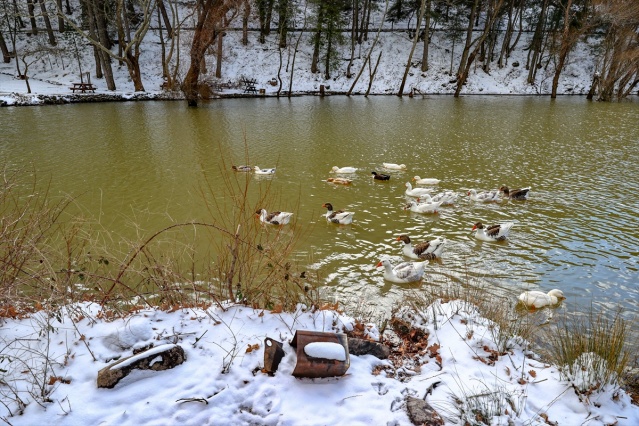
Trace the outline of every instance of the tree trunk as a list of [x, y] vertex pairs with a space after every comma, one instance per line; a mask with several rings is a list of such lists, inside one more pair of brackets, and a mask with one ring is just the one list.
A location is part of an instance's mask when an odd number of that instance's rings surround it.
[[[403, 94], [406, 81], [410, 67], [412, 62], [412, 58], [417, 44], [419, 37], [415, 36], [414, 38], [407, 62], [404, 72], [401, 84], [397, 95], [401, 97]], [[418, 17], [416, 27], [417, 29], [421, 28], [421, 24], [426, 10], [426, 0], [421, 0], [420, 12]]]
[[460, 95], [462, 87], [466, 82], [472, 65], [482, 45], [488, 36], [492, 28], [500, 14], [500, 10], [504, 0], [496, 0], [491, 4], [492, 8], [488, 8], [486, 19], [486, 24], [483, 32], [475, 42], [475, 47], [472, 52], [467, 58], [465, 63], [460, 63], [461, 74], [458, 77], [456, 85], [456, 90], [454, 96], [457, 97]]
[[423, 44], [422, 61], [421, 71], [424, 72], [428, 71], [429, 67], [428, 62], [429, 47], [430, 37], [430, 31], [431, 9], [431, 4], [432, 0], [427, 0], [425, 17], [424, 36]]
[[289, 15], [289, 0], [278, 0], [278, 24], [279, 44], [279, 48], [286, 48], [287, 44], [288, 33]]
[[542, 7], [530, 48], [527, 63], [527, 68], [529, 72], [527, 80], [528, 84], [534, 84], [537, 69], [541, 59], [541, 53], [544, 36], [544, 31], [546, 20], [546, 16], [549, 0], [543, 0]]
[[51, 23], [47, 12], [44, 0], [39, 0], [41, 10], [47, 32], [49, 44], [54, 47], [57, 43]]
[[3, 62], [8, 64], [11, 60], [11, 55], [9, 51], [4, 38], [2, 34], [2, 32], [0, 32], [0, 51], [2, 52], [3, 58]]
[[557, 89], [560, 75], [564, 67], [568, 53], [573, 44], [569, 37], [571, 37], [571, 32], [570, 28], [571, 20], [571, 16], [570, 9], [572, 5], [572, 0], [567, 0], [566, 4], [564, 5], [565, 9], [562, 35], [560, 42], [559, 55], [555, 70], [553, 77], [551, 93], [551, 99], [555, 99], [557, 96]]
[[31, 25], [31, 33], [29, 34], [35, 35], [39, 34], [38, 33], [37, 24], [35, 18], [35, 9], [34, 5], [33, 0], [27, 0], [28, 12], [29, 17]]
[[479, 0], [474, 0], [471, 10], [469, 18], [468, 23], [466, 34], [466, 39], [464, 48], [462, 52], [462, 56], [460, 62], [457, 73], [457, 79], [459, 80], [464, 71], [470, 50], [471, 45], [472, 41], [472, 33], [474, 28], [475, 16], [478, 8]]
[[514, 1], [510, 1], [509, 4], [507, 25], [502, 42], [502, 47], [500, 51], [500, 56], [498, 62], [498, 67], [503, 68], [505, 64], [504, 61], [506, 59], [508, 50], [514, 29], [513, 13], [514, 7]]
[[327, 47], [325, 57], [325, 78], [326, 80], [330, 79], [330, 59], [332, 52], [333, 31], [334, 27], [333, 21], [329, 20], [326, 33], [327, 37]]
[[190, 54], [191, 63], [182, 83], [182, 90], [189, 106], [196, 107], [198, 103], [199, 93], [198, 87], [201, 70], [201, 64], [204, 58], [206, 50], [214, 41], [217, 35], [215, 29], [230, 8], [231, 7], [222, 0], [204, 0], [200, 6], [201, 8], [197, 23], [194, 31]]
[[320, 47], [324, 17], [324, 8], [320, 3], [319, 7], [317, 21], [317, 26], [316, 31], [314, 35], [314, 46], [312, 58], [311, 69], [311, 73], [317, 73], [319, 70], [318, 65], [319, 61]]
[[[60, 15], [58, 15], [58, 32], [63, 33], [65, 30], [65, 25], [64, 18]], [[56, 0], [57, 9], [61, 15], [63, 8], [62, 0]]]
[[173, 35], [173, 31], [171, 23], [165, 6], [163, 0], [157, 0], [157, 7], [162, 17], [163, 22], [167, 32], [167, 37], [170, 39]]
[[[103, 46], [108, 49], [113, 47], [107, 32], [104, 5], [102, 0], [97, 2], [86, 0], [82, 3], [84, 3], [86, 7], [87, 15], [89, 17], [90, 23], [89, 29], [94, 28], [94, 30], [97, 34], [97, 41]], [[109, 54], [96, 46], [99, 57], [99, 65], [102, 70], [108, 90], [116, 90], [115, 82], [113, 77], [113, 73], [111, 65], [111, 59]], [[98, 65], [97, 60], [96, 62], [96, 68]]]
[[247, 0], [242, 4], [244, 5], [243, 12], [244, 12], [242, 18], [242, 39], [241, 43], [245, 46], [248, 45], [248, 23], [250, 16], [251, 11], [250, 4]]
[[216, 78], [222, 78], [222, 71], [223, 49], [223, 39], [224, 33], [221, 31], [217, 33], [217, 42], [216, 63], [216, 67], [215, 74]]

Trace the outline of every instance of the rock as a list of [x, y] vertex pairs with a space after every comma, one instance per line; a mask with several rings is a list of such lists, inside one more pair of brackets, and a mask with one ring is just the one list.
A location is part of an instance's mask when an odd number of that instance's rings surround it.
[[348, 345], [349, 353], [353, 355], [372, 355], [380, 359], [387, 359], [390, 354], [390, 348], [387, 346], [380, 343], [363, 339], [355, 338], [348, 338]]
[[425, 401], [421, 399], [409, 396], [407, 398], [407, 409], [409, 418], [414, 425], [435, 426], [445, 425], [441, 416], [435, 411], [433, 407]]
[[128, 375], [134, 370], [148, 370], [159, 371], [173, 368], [187, 360], [182, 346], [170, 344], [155, 347], [135, 355], [119, 360], [100, 370], [97, 377], [97, 386], [100, 388], [113, 388], [120, 380]]

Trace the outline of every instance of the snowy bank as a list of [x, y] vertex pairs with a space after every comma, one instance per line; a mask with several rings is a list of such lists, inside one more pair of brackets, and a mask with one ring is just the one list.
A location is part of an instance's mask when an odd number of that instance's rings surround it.
[[[221, 309], [182, 309], [169, 312], [147, 309], [128, 317], [108, 320], [97, 304], [86, 304], [61, 310], [57, 316], [40, 313], [24, 319], [2, 319], [2, 348], [0, 357], [3, 374], [1, 418], [10, 425], [54, 424], [59, 425], [99, 424], [108, 425], [206, 425], [210, 424], [309, 425], [341, 424], [356, 425], [408, 425], [407, 401], [426, 400], [448, 424], [479, 423], [506, 425], [639, 425], [639, 410], [623, 390], [610, 386], [586, 394], [577, 394], [574, 383], [561, 377], [560, 370], [535, 356], [524, 340], [516, 337], [496, 343], [496, 326], [482, 317], [474, 306], [461, 301], [437, 302], [419, 311], [402, 310], [401, 319], [421, 332], [411, 334], [412, 346], [398, 346], [401, 336], [386, 330], [383, 341], [396, 347], [388, 361], [370, 355], [350, 356], [350, 367], [345, 376], [313, 379], [292, 377], [297, 355], [289, 343], [298, 329], [331, 332], [354, 332], [378, 340], [381, 331], [335, 311], [299, 309], [291, 313], [275, 313], [236, 305]], [[136, 371], [111, 389], [96, 388], [97, 372], [115, 360], [129, 356], [141, 348], [181, 345], [187, 361], [168, 371]], [[283, 342], [284, 357], [273, 377], [262, 372], [265, 337]]]

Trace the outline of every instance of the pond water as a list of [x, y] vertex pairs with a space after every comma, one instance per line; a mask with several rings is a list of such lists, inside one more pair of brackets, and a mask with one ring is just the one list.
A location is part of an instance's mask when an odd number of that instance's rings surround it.
[[[449, 239], [441, 261], [428, 264], [428, 282], [472, 276], [488, 281], [491, 289], [514, 300], [522, 290], [560, 288], [566, 295], [565, 309], [576, 310], [593, 304], [609, 309], [622, 305], [631, 315], [639, 312], [639, 230], [637, 192], [639, 169], [639, 103], [591, 103], [582, 98], [487, 97], [368, 98], [310, 97], [287, 99], [230, 99], [202, 104], [198, 109], [188, 109], [183, 102], [131, 102], [0, 109], [1, 154], [10, 164], [26, 166], [51, 183], [52, 194], [75, 194], [81, 207], [119, 235], [150, 234], [174, 221], [205, 220], [207, 215], [200, 192], [205, 175], [214, 185], [232, 164], [249, 163], [278, 169], [271, 179], [250, 178], [255, 187], [270, 185], [277, 195], [267, 209], [295, 212], [296, 230], [305, 229], [295, 258], [319, 270], [339, 300], [360, 300], [372, 306], [387, 306], [407, 289], [385, 281], [375, 265], [383, 255], [401, 260], [399, 234], [408, 234], [415, 242], [439, 235]], [[432, 191], [453, 190], [460, 194], [455, 206], [441, 208], [438, 215], [422, 215], [403, 211], [405, 183], [416, 175], [442, 180]], [[528, 201], [507, 201], [497, 204], [479, 204], [466, 197], [468, 189], [492, 190], [502, 185], [532, 188]], [[478, 242], [469, 231], [477, 220], [489, 224], [504, 221], [516, 222], [506, 243]], [[341, 226], [326, 223], [322, 203], [355, 212], [353, 225]], [[350, 187], [326, 183], [331, 166], [359, 167]], [[373, 181], [371, 170], [382, 171], [382, 162], [407, 164], [407, 171], [393, 172], [389, 182]]]

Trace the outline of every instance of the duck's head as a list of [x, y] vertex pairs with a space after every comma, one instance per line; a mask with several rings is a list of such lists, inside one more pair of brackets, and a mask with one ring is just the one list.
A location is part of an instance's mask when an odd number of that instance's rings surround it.
[[383, 266], [390, 265], [390, 263], [388, 259], [382, 259], [376, 264], [376, 268]]
[[331, 203], [325, 203], [321, 206], [324, 208], [327, 208], [329, 210], [333, 210], [333, 207]]
[[500, 186], [499, 190], [500, 192], [504, 192], [506, 194], [510, 193], [509, 192], [509, 188], [505, 185], [501, 185], [503, 186]]
[[566, 298], [561, 290], [557, 289], [554, 289], [548, 292], [549, 297], [550, 296], [553, 297], [553, 296], [557, 298], [558, 301], [561, 301], [566, 299]]
[[409, 237], [406, 235], [401, 235], [396, 238], [397, 241], [402, 241], [406, 244], [409, 244], [411, 242]]
[[476, 230], [479, 229], [483, 229], [484, 227], [482, 223], [481, 222], [476, 222], [471, 230], [471, 232]]

